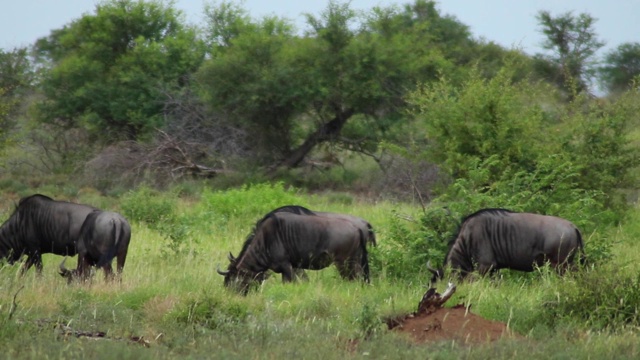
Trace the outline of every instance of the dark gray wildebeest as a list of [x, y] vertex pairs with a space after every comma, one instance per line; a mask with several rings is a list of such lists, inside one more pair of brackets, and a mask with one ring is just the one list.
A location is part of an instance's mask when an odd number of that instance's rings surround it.
[[319, 270], [335, 263], [342, 277], [350, 280], [362, 276], [369, 282], [369, 271], [367, 246], [367, 235], [350, 221], [344, 219], [313, 215], [301, 215], [285, 211], [269, 213], [259, 221], [253, 231], [246, 240], [239, 255], [235, 258], [230, 252], [229, 257], [230, 264], [225, 272], [218, 269], [218, 273], [224, 276], [224, 285], [235, 289], [246, 295], [252, 284], [260, 283], [265, 279], [269, 270], [282, 274], [282, 282], [292, 282], [295, 278], [297, 269]]
[[126, 259], [129, 244], [131, 236], [131, 229], [129, 224], [123, 216], [115, 212], [96, 210], [88, 214], [81, 228], [77, 243], [78, 262], [76, 270], [69, 270], [64, 267], [64, 259], [60, 266], [60, 274], [71, 282], [74, 277], [78, 277], [81, 280], [88, 280], [92, 266], [101, 267], [104, 271], [106, 280], [111, 280], [113, 277], [113, 271], [111, 263], [114, 257], [117, 257], [117, 272], [118, 278], [120, 278]]
[[[317, 216], [321, 216], [345, 220], [350, 222], [360, 230], [361, 230], [367, 240], [367, 242], [374, 246], [377, 246], [375, 234], [371, 225], [368, 221], [356, 216], [348, 214], [326, 212], [311, 210], [305, 207], [297, 205], [286, 205], [275, 209], [268, 213], [260, 220], [256, 223], [258, 224], [272, 214], [280, 212], [286, 212], [300, 215]], [[297, 277], [307, 280], [308, 278], [303, 269], [294, 269]]]
[[301, 215], [315, 215], [346, 220], [350, 222], [360, 229], [366, 237], [368, 242], [375, 247], [377, 245], [374, 231], [372, 225], [367, 220], [353, 215], [337, 213], [316, 211], [297, 205], [287, 205], [275, 209], [265, 216], [266, 217], [271, 214], [279, 212], [288, 212]]
[[85, 231], [83, 225], [89, 214], [100, 211], [92, 206], [72, 203], [64, 201], [57, 201], [43, 195], [36, 194], [21, 199], [9, 219], [0, 227], [0, 258], [6, 258], [12, 264], [23, 256], [28, 257], [21, 270], [23, 274], [35, 264], [37, 272], [42, 273], [42, 254], [50, 253], [66, 256], [75, 256], [78, 252], [77, 243], [81, 233]]
[[[582, 236], [575, 225], [564, 219], [552, 216], [529, 213], [520, 213], [502, 209], [483, 209], [472, 214], [463, 219], [456, 236], [450, 243], [448, 252], [445, 257], [443, 267], [448, 266], [462, 277], [477, 269], [481, 275], [503, 268], [529, 272], [534, 270], [534, 266], [541, 266], [547, 262], [561, 274], [572, 263], [576, 255], [584, 259]], [[429, 270], [433, 273], [432, 282], [444, 276], [444, 269], [432, 269], [429, 265]]]
[[42, 253], [52, 253], [57, 255], [72, 256], [77, 253], [76, 242], [85, 219], [89, 213], [97, 209], [90, 206], [61, 201], [56, 201], [44, 195], [36, 194], [20, 199], [13, 213], [0, 228], [0, 258], [6, 258], [12, 264], [26, 254], [27, 258], [22, 268], [22, 274], [35, 264], [38, 273], [42, 272]]

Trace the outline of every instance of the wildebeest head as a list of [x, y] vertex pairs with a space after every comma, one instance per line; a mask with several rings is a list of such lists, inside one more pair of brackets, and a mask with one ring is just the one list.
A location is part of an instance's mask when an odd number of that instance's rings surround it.
[[238, 260], [229, 252], [228, 258], [230, 262], [226, 271], [222, 271], [218, 266], [217, 272], [224, 277], [224, 286], [235, 290], [246, 296], [250, 289], [258, 286], [267, 278], [267, 274], [264, 272], [254, 272], [238, 268]]
[[68, 283], [71, 283], [73, 279], [75, 274], [75, 270], [70, 270], [66, 268], [64, 264], [65, 264], [67, 258], [66, 255], [61, 263], [60, 262], [59, 269], [59, 273], [62, 277], [66, 278]]

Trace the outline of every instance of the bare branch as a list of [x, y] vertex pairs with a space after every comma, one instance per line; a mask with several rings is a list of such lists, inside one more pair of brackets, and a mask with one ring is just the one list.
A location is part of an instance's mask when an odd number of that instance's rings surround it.
[[17, 308], [18, 305], [16, 299], [17, 301], [17, 296], [20, 291], [24, 288], [24, 285], [22, 285], [16, 292], [13, 297], [13, 301], [10, 309], [9, 311], [8, 318], [10, 321], [12, 317]]

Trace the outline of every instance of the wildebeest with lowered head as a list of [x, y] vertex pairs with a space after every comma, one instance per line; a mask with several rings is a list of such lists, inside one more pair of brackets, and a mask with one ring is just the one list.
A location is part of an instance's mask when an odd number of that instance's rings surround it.
[[361, 230], [367, 239], [368, 242], [375, 246], [376, 246], [376, 238], [371, 224], [365, 219], [349, 214], [326, 212], [312, 210], [298, 205], [286, 205], [275, 209], [266, 215], [263, 219], [267, 217], [268, 215], [279, 212], [288, 212], [300, 215], [313, 215], [341, 219], [349, 221]]
[[111, 263], [113, 258], [117, 256], [117, 274], [120, 278], [125, 263], [131, 235], [131, 229], [129, 224], [123, 216], [115, 212], [96, 210], [88, 214], [81, 228], [77, 243], [78, 261], [76, 270], [69, 270], [64, 267], [64, 260], [60, 267], [60, 274], [68, 279], [69, 283], [76, 276], [82, 280], [86, 280], [90, 274], [91, 267], [94, 266], [103, 268], [106, 280], [110, 280], [113, 276], [113, 272]]
[[321, 216], [300, 215], [288, 212], [273, 212], [268, 214], [258, 222], [253, 232], [246, 240], [238, 257], [229, 256], [230, 264], [226, 271], [217, 270], [224, 278], [224, 286], [233, 287], [244, 294], [248, 292], [250, 285], [265, 280], [268, 269], [282, 275], [282, 282], [289, 282], [295, 280], [295, 269], [320, 270], [335, 262], [342, 277], [352, 280], [361, 275], [369, 282], [368, 252], [366, 247], [367, 241], [362, 231], [348, 220]]
[[[449, 251], [445, 257], [443, 266], [449, 266], [463, 277], [477, 268], [478, 272], [483, 275], [489, 272], [504, 268], [528, 272], [533, 271], [534, 267], [549, 263], [560, 272], [573, 263], [575, 255], [583, 256], [583, 242], [580, 232], [575, 225], [565, 219], [546, 215], [513, 212], [505, 209], [483, 209], [464, 218], [457, 234], [450, 244]], [[443, 267], [437, 270], [429, 268], [433, 274], [432, 282], [444, 276]]]
[[72, 256], [76, 254], [76, 242], [83, 224], [87, 215], [97, 209], [91, 206], [61, 201], [56, 201], [46, 196], [40, 194], [36, 194], [20, 199], [13, 213], [0, 228], [0, 258], [5, 258], [12, 264], [26, 254], [27, 259], [22, 268], [22, 273], [26, 272], [34, 264], [39, 274], [42, 269], [42, 253], [52, 253], [58, 255]]

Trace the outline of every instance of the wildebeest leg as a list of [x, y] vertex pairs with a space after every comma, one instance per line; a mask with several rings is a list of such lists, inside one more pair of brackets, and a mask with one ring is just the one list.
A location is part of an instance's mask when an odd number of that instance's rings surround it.
[[122, 277], [123, 267], [124, 269], [127, 253], [127, 249], [126, 249], [119, 251], [117, 255], [117, 261], [116, 274], [118, 281], [122, 281]]
[[282, 281], [283, 283], [292, 282], [294, 279], [295, 273], [294, 275], [294, 270], [291, 264], [288, 264], [283, 267], [281, 272], [282, 274]]
[[91, 265], [88, 258], [79, 254], [78, 257], [78, 265], [75, 274], [81, 282], [85, 282], [90, 279], [91, 271]]
[[492, 263], [490, 264], [479, 264], [478, 267], [478, 272], [481, 276], [485, 276], [488, 273], [495, 273], [493, 272], [497, 271], [496, 266], [497, 265]]
[[41, 275], [43, 267], [42, 262], [42, 258], [40, 254], [36, 253], [37, 254], [28, 255], [27, 259], [23, 264], [21, 270], [21, 275], [24, 275], [31, 267], [35, 265], [36, 267], [37, 275]]
[[106, 282], [109, 282], [113, 280], [114, 276], [112, 265], [111, 263], [107, 263], [102, 267], [104, 272]]
[[350, 280], [354, 280], [357, 276], [358, 272], [356, 268], [358, 263], [352, 259], [348, 259], [344, 261], [336, 261], [336, 265], [342, 278]]
[[295, 271], [295, 275], [297, 279], [300, 279], [304, 281], [308, 281], [309, 280], [308, 276], [304, 270], [305, 269], [296, 268]]

